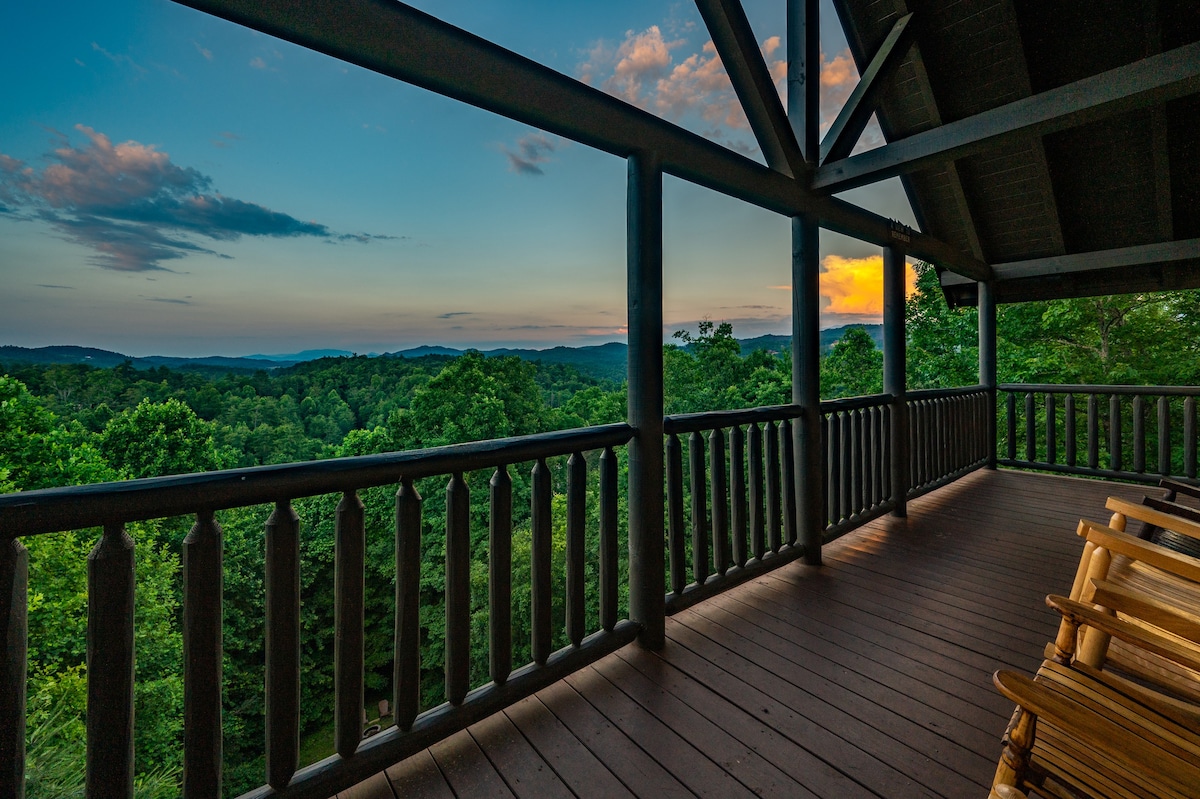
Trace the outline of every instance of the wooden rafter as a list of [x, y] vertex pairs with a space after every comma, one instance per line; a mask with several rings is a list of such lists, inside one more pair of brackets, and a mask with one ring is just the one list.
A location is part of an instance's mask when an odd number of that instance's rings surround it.
[[908, 13], [896, 21], [888, 35], [881, 44], [821, 143], [820, 162], [836, 161], [848, 157], [857, 142], [912, 44], [915, 30], [911, 24], [914, 14]]
[[813, 190], [835, 193], [976, 153], [1012, 137], [1037, 136], [1078, 126], [1120, 113], [1150, 106], [1200, 91], [1200, 43], [1195, 43], [1121, 67], [893, 142], [875, 150], [821, 166], [814, 175]]
[[770, 167], [793, 177], [806, 176], [809, 171], [783, 107], [740, 0], [696, 0], [696, 4], [733, 86], [759, 145]]

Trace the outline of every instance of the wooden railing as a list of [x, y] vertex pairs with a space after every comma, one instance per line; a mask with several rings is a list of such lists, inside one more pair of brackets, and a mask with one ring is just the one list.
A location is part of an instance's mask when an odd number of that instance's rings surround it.
[[987, 434], [988, 415], [993, 413], [991, 392], [983, 385], [945, 389], [910, 390], [907, 395], [909, 438], [909, 483], [908, 498], [918, 496], [961, 477], [965, 473], [986, 464], [993, 450]]
[[[999, 460], [1002, 465], [1155, 483], [1163, 476], [1195, 480], [1197, 473], [1196, 397], [1200, 397], [1200, 386], [1161, 386], [1004, 384], [998, 387], [1003, 399], [1006, 455]], [[1150, 413], [1156, 418], [1148, 423]]]
[[821, 404], [825, 462], [826, 511], [827, 523], [824, 539], [828, 541], [894, 508], [890, 471], [892, 418], [894, 413], [892, 395], [883, 394], [827, 401]]
[[[0, 795], [20, 795], [23, 785], [28, 554], [19, 539], [38, 534], [100, 526], [104, 529], [89, 559], [87, 795], [133, 796], [134, 541], [126, 534], [125, 523], [189, 514], [197, 520], [183, 543], [184, 728], [184, 796], [221, 796], [222, 746], [222, 532], [214, 511], [270, 503], [275, 507], [266, 523], [266, 785], [246, 796], [328, 797], [632, 641], [638, 625], [618, 618], [618, 471], [615, 451], [635, 434], [627, 424], [613, 425], [417, 451], [27, 492], [0, 497], [0, 782]], [[337, 754], [303, 769], [298, 762], [300, 727], [300, 521], [291, 504], [295, 498], [341, 492], [335, 531], [335, 737]], [[394, 727], [362, 740], [363, 662], [364, 513], [358, 490], [396, 483], [396, 631], [394, 661]], [[414, 480], [446, 474], [446, 573], [445, 704], [420, 714], [419, 588], [422, 505]], [[464, 473], [494, 468], [490, 483], [490, 683], [470, 685], [470, 578], [469, 491]], [[512, 465], [532, 462], [532, 662], [513, 670], [511, 604]], [[547, 458], [566, 457], [566, 630], [569, 646], [552, 653], [551, 604], [551, 481]], [[589, 635], [584, 622], [586, 452], [598, 450], [599, 455], [599, 629]]]
[[[663, 420], [666, 440], [667, 542], [669, 574], [667, 608], [669, 614], [763, 571], [762, 563], [781, 564], [803, 554], [798, 542], [792, 425], [802, 411], [795, 405], [669, 416]], [[688, 506], [685, 510], [685, 481]]]
[[[792, 425], [802, 414], [799, 405], [669, 416], [665, 420], [669, 574], [667, 611], [674, 612], [805, 554], [797, 542], [797, 516]], [[896, 410], [893, 396], [884, 394], [821, 402], [825, 524], [822, 540], [827, 542], [897, 507], [891, 474], [891, 427]], [[910, 432], [908, 497], [918, 496], [987, 463], [990, 452], [986, 423], [991, 410], [991, 394], [982, 386], [910, 392], [906, 400]]]

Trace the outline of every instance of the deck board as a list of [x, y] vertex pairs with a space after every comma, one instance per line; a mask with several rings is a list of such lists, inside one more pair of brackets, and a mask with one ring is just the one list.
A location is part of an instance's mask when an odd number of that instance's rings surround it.
[[357, 799], [393, 799], [397, 796], [608, 796], [687, 797], [704, 796], [868, 797], [982, 795], [992, 775], [1011, 707], [990, 685], [996, 668], [1035, 671], [1058, 622], [1042, 600], [1047, 593], [1067, 593], [1083, 545], [1074, 532], [1079, 517], [1108, 521], [1103, 501], [1110, 493], [1137, 498], [1145, 488], [1048, 475], [980, 471], [910, 503], [908, 519], [881, 518], [825, 547], [821, 569], [791, 563], [668, 618], [666, 648], [655, 653], [628, 647], [525, 700], [340, 795]]

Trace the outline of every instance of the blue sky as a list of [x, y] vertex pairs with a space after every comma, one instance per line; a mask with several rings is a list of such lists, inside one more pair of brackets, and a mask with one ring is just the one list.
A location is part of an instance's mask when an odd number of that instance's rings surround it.
[[[0, 344], [97, 346], [136, 355], [234, 355], [322, 348], [383, 352], [424, 344], [478, 347], [580, 345], [625, 338], [624, 161], [162, 0], [114, 0], [97, 3], [9, 4], [0, 42], [0, 185]], [[417, 7], [759, 158], [693, 4], [666, 2], [561, 3], [529, 0], [427, 2]], [[789, 227], [787, 219], [667, 177], [664, 203], [666, 334], [705, 318], [731, 321], [739, 337], [789, 330]], [[878, 318], [877, 249], [831, 234], [823, 235], [825, 326]], [[856, 78], [831, 6], [823, 19], [825, 113], [831, 120]], [[770, 65], [781, 68], [784, 0], [746, 0], [747, 11]], [[848, 194], [848, 199], [892, 217], [913, 223], [897, 181]], [[864, 147], [879, 141], [869, 128]]]

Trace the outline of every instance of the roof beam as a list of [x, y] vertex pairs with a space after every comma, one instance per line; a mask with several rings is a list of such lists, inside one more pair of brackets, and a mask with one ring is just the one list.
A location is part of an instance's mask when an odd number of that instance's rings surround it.
[[809, 171], [783, 107], [740, 0], [696, 0], [696, 4], [733, 86], [768, 166], [789, 176], [806, 176]]
[[[1200, 259], [1200, 238], [1178, 241], [1158, 242], [1152, 244], [1050, 257], [992, 265], [997, 281], [1051, 276], [1079, 272], [1162, 264]], [[946, 274], [942, 282], [945, 286], [967, 282], [959, 276]]]
[[897, 20], [877, 51], [821, 143], [820, 152], [820, 163], [839, 160], [849, 156], [911, 46], [916, 29], [910, 24], [914, 14], [908, 13]]
[[[997, 301], [1004, 303], [1140, 292], [1200, 288], [1200, 239], [1190, 239], [993, 265], [996, 277], [994, 288]], [[977, 303], [977, 283], [957, 275], [945, 272], [941, 276], [942, 287], [948, 302], [954, 306], [973, 305]]]
[[1039, 136], [1163, 102], [1200, 91], [1200, 43], [1194, 43], [1121, 67], [890, 143], [874, 150], [820, 166], [814, 175], [813, 190], [834, 193], [918, 170], [929, 164], [955, 160], [984, 150], [998, 141], [1011, 137]]
[[[810, 215], [823, 227], [883, 247], [891, 241], [891, 225], [888, 219], [840, 200], [815, 196], [799, 181], [558, 72], [401, 3], [390, 0], [314, 0], [298, 5], [292, 0], [176, 0], [186, 5], [259, 31], [625, 158], [637, 151], [659, 152], [663, 172], [787, 216]], [[914, 233], [906, 249], [914, 256], [981, 280], [991, 275], [988, 265], [929, 235]]]

